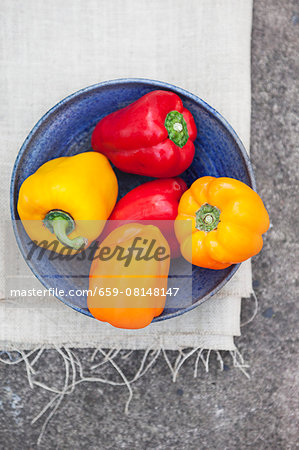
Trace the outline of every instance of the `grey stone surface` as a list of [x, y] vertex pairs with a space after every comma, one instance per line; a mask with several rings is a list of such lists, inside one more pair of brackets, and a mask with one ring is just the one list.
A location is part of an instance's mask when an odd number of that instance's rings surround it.
[[[247, 379], [241, 372], [233, 368], [229, 355], [225, 355], [225, 372], [219, 372], [216, 357], [212, 356], [208, 375], [201, 366], [197, 380], [193, 376], [194, 359], [188, 360], [182, 369], [176, 383], [172, 383], [165, 361], [161, 358], [148, 374], [135, 384], [135, 390], [128, 417], [122, 413], [127, 397], [126, 387], [113, 387], [87, 383], [78, 385], [72, 395], [64, 399], [48, 427], [40, 448], [49, 449], [191, 449], [298, 449], [296, 437], [298, 426], [298, 344], [297, 327], [298, 311], [296, 304], [298, 289], [296, 254], [298, 259], [298, 203], [296, 199], [298, 160], [296, 141], [298, 134], [298, 116], [295, 85], [298, 74], [298, 38], [299, 16], [298, 3], [294, 0], [255, 0], [254, 5], [252, 48], [252, 116], [251, 153], [259, 191], [270, 213], [272, 226], [266, 237], [263, 252], [253, 260], [254, 287], [260, 303], [258, 313], [254, 321], [242, 329], [243, 333], [236, 343], [250, 365], [251, 380]], [[31, 419], [53, 395], [39, 388], [31, 389], [28, 385], [25, 364], [13, 366], [0, 365], [0, 449], [35, 449], [42, 421], [30, 426]], [[40, 360], [39, 367], [45, 382], [49, 383], [56, 377], [58, 387], [63, 385], [64, 368], [62, 360], [54, 351], [47, 351]], [[127, 358], [128, 371], [134, 374], [142, 356], [140, 352], [137, 356]], [[246, 299], [243, 310], [243, 321], [252, 313], [252, 303]], [[91, 357], [91, 350], [77, 351], [83, 361]], [[113, 376], [113, 368], [105, 368], [107, 375]]]

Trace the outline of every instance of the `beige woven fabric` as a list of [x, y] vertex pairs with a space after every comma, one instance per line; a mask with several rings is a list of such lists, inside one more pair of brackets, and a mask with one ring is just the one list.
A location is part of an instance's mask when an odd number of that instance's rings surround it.
[[[5, 278], [4, 271], [6, 246], [4, 228], [9, 216], [9, 190], [12, 167], [19, 149], [26, 136], [37, 121], [46, 111], [64, 97], [83, 87], [105, 80], [124, 77], [141, 77], [163, 80], [182, 87], [198, 95], [218, 110], [232, 124], [248, 150], [249, 148], [250, 112], [250, 44], [252, 1], [248, 0], [124, 0], [47, 0], [28, 0], [24, 3], [14, 0], [1, 0], [1, 32], [1, 120], [0, 125], [1, 147], [1, 174], [0, 197], [2, 219], [0, 241], [0, 295], [4, 297]], [[251, 268], [247, 261], [221, 292], [200, 307], [178, 318], [154, 324], [143, 330], [134, 331], [118, 330], [76, 313], [57, 300], [36, 298], [26, 304], [24, 299], [15, 300], [13, 309], [5, 300], [0, 301], [0, 348], [28, 349], [36, 346], [71, 345], [78, 347], [157, 348], [176, 349], [184, 347], [200, 347], [210, 349], [234, 349], [233, 337], [240, 335], [240, 309], [241, 297], [248, 297], [251, 292]], [[38, 282], [32, 277], [33, 284]], [[20, 258], [18, 264], [24, 264]]]

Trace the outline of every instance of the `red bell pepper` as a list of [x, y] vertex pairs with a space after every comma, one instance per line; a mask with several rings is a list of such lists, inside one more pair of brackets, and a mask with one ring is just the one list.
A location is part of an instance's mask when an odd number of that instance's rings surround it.
[[186, 183], [180, 178], [170, 178], [151, 181], [138, 186], [129, 192], [122, 198], [118, 202], [109, 218], [109, 222], [104, 232], [105, 236], [111, 232], [114, 227], [112, 221], [118, 221], [116, 227], [123, 224], [121, 221], [139, 222], [146, 221], [160, 221], [152, 223], [161, 229], [160, 230], [167, 240], [170, 247], [172, 257], [176, 257], [180, 256], [180, 248], [174, 232], [174, 222], [178, 213], [178, 206], [181, 196], [187, 189]]
[[157, 177], [171, 177], [179, 175], [189, 167], [194, 157], [195, 149], [193, 142], [197, 133], [196, 126], [192, 114], [184, 106], [178, 95], [168, 91], [156, 90], [147, 94], [128, 106], [108, 115], [98, 122], [92, 134], [91, 143], [93, 149], [107, 156], [114, 165], [123, 171], [136, 174]]

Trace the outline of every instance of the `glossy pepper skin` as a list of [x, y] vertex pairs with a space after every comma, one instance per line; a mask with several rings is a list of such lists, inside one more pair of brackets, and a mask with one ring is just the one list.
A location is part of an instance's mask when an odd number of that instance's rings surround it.
[[[248, 186], [240, 181], [230, 178], [217, 178], [206, 176], [195, 181], [189, 190], [184, 193], [180, 201], [175, 228], [176, 234], [181, 246], [181, 252], [185, 259], [200, 267], [214, 269], [223, 269], [233, 264], [242, 262], [260, 252], [263, 245], [262, 235], [269, 229], [269, 216], [259, 195]], [[186, 221], [191, 222], [192, 232]]]
[[20, 218], [29, 237], [40, 246], [47, 246], [46, 242], [55, 242], [57, 246], [50, 249], [60, 253], [68, 247], [71, 254], [88, 247], [90, 243], [98, 237], [105, 225], [105, 221], [109, 216], [116, 202], [118, 191], [118, 183], [113, 170], [107, 158], [103, 155], [91, 151], [68, 157], [62, 157], [48, 161], [24, 181], [20, 189], [17, 207]]
[[[152, 320], [163, 312], [166, 298], [163, 294], [162, 288], [166, 293], [170, 261], [169, 247], [167, 242], [157, 227], [150, 225], [131, 223], [119, 227], [110, 233], [102, 243], [95, 255], [91, 266], [89, 278], [89, 292], [87, 298], [87, 304], [90, 312], [98, 320], [109, 323], [115, 327], [119, 328], [134, 329], [143, 328], [150, 324]], [[146, 260], [138, 258], [136, 250], [127, 268], [124, 260], [119, 260], [116, 255], [108, 260], [107, 252], [100, 258], [101, 249], [109, 249], [111, 254], [120, 247], [124, 249], [123, 255], [128, 255], [130, 250], [134, 245], [135, 238], [139, 239], [135, 245], [144, 251], [138, 255], [144, 256], [154, 240], [154, 245], [151, 249], [150, 256], [154, 254], [159, 247], [166, 251], [158, 258], [153, 258]], [[155, 288], [159, 295], [140, 295], [142, 288], [145, 293], [150, 289], [154, 292]], [[134, 289], [139, 289], [139, 295], [134, 295]], [[129, 288], [132, 295], [125, 295]], [[144, 240], [148, 242], [144, 246]], [[91, 291], [96, 294], [91, 295]]]
[[118, 201], [109, 219], [108, 232], [105, 228], [105, 235], [111, 230], [113, 225], [111, 221], [126, 221], [130, 220], [135, 222], [150, 221], [159, 228], [169, 243], [171, 251], [171, 256], [175, 258], [181, 255], [179, 245], [174, 230], [174, 222], [178, 213], [178, 207], [179, 201], [182, 195], [187, 189], [187, 185], [182, 179], [178, 178], [170, 178], [151, 181], [140, 185], [127, 193], [125, 196]]
[[187, 169], [192, 162], [195, 151], [193, 142], [196, 138], [197, 130], [192, 114], [185, 108], [179, 96], [169, 91], [156, 90], [145, 95], [138, 100], [124, 108], [110, 114], [99, 121], [92, 134], [91, 143], [94, 150], [106, 155], [115, 166], [125, 172], [160, 178], [177, 176]]

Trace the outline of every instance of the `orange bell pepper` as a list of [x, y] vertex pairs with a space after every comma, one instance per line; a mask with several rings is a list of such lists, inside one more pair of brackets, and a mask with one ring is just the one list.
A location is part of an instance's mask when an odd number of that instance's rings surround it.
[[130, 223], [121, 226], [111, 232], [104, 240], [96, 252], [91, 266], [89, 278], [89, 290], [87, 298], [87, 304], [90, 312], [97, 319], [119, 328], [136, 329], [145, 327], [150, 324], [153, 318], [161, 314], [165, 306], [168, 276], [170, 263], [170, 251], [168, 243], [156, 226]]
[[[207, 176], [198, 179], [192, 185], [182, 196], [179, 205], [175, 226], [176, 235], [180, 243], [181, 252], [185, 259], [197, 266], [213, 269], [222, 269], [234, 264], [244, 261], [260, 252], [263, 245], [262, 235], [269, 229], [269, 216], [259, 195], [248, 186], [240, 181], [226, 177], [218, 178]], [[191, 232], [190, 220], [192, 225]]]

